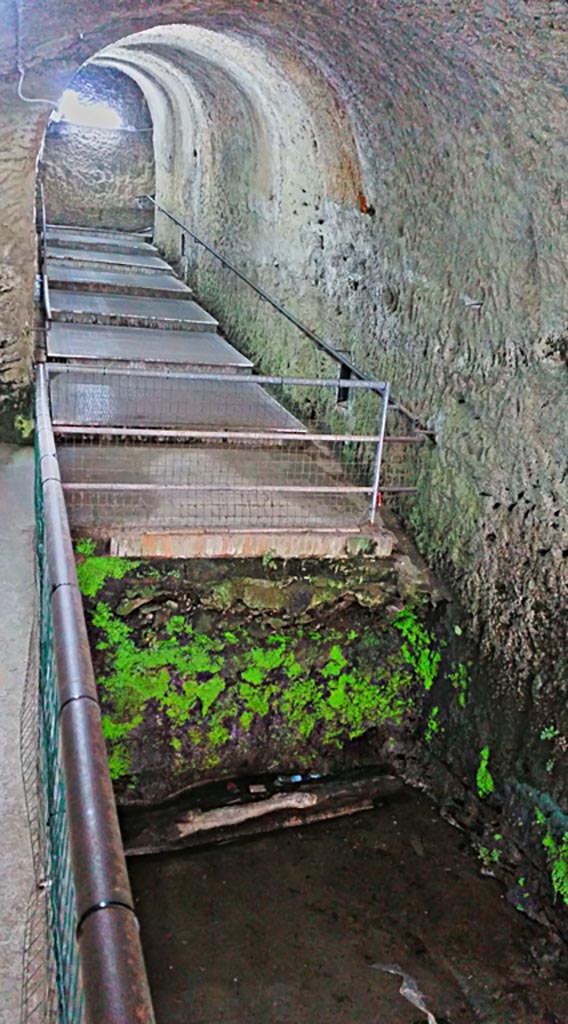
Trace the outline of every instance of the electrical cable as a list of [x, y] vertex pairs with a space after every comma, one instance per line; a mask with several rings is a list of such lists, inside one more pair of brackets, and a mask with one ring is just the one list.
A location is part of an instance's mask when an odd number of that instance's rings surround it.
[[17, 92], [18, 96], [23, 102], [31, 104], [37, 103], [49, 105], [53, 108], [57, 108], [58, 101], [40, 97], [26, 97], [23, 93], [22, 89], [25, 76], [25, 70], [22, 63], [21, 31], [22, 23], [22, 0], [16, 0], [15, 9], [16, 7], [16, 66], [19, 77]]
[[17, 92], [18, 96], [23, 102], [31, 104], [37, 103], [49, 105], [54, 109], [56, 109], [58, 105], [58, 101], [40, 97], [26, 97], [22, 91], [22, 87], [25, 75], [25, 70], [20, 66], [20, 62], [18, 58], [17, 69], [20, 75], [18, 83]]

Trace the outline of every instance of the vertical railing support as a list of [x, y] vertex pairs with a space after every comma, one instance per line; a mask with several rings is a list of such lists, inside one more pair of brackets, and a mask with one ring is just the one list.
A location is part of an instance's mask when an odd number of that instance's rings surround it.
[[46, 329], [50, 328], [52, 317], [52, 312], [50, 299], [48, 275], [47, 270], [47, 220], [44, 185], [40, 181], [39, 188], [41, 215], [40, 250], [41, 266], [42, 289], [44, 302], [46, 325]]
[[370, 504], [369, 513], [369, 522], [374, 525], [376, 518], [376, 513], [379, 493], [380, 481], [384, 444], [390, 392], [390, 386], [388, 382], [383, 385], [382, 398], [382, 402], [379, 417], [377, 446], [373, 474], [373, 487]]

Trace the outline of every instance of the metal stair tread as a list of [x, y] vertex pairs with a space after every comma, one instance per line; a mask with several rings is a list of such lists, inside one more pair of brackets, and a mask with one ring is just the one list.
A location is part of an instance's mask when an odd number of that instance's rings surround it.
[[62, 229], [58, 227], [47, 227], [46, 239], [47, 245], [80, 248], [91, 250], [116, 251], [126, 253], [137, 253], [158, 256], [158, 251], [155, 246], [145, 241], [143, 237], [112, 235], [93, 234], [72, 229]]
[[51, 292], [52, 320], [76, 323], [97, 323], [120, 326], [157, 327], [175, 330], [204, 330], [216, 332], [219, 323], [193, 300], [186, 298], [150, 298], [131, 295], [58, 290]]
[[100, 325], [59, 323], [54, 322], [47, 336], [47, 351], [50, 358], [91, 361], [146, 363], [153, 365], [163, 363], [177, 363], [190, 366], [204, 364], [213, 368], [227, 368], [249, 372], [254, 364], [218, 334], [208, 331], [175, 331], [144, 327], [116, 327]]
[[53, 366], [50, 375], [50, 390], [54, 423], [134, 428], [171, 428], [191, 430], [250, 431], [307, 434], [306, 427], [261, 386], [250, 382], [240, 383], [234, 374], [221, 381], [181, 379], [172, 376], [157, 379], [151, 388], [152, 378], [145, 378], [146, 388], [140, 388], [141, 378], [127, 374], [96, 375], [78, 371], [59, 373]]
[[47, 257], [49, 262], [54, 261], [63, 265], [71, 266], [81, 264], [89, 264], [95, 267], [103, 267], [107, 264], [113, 267], [138, 268], [158, 272], [162, 271], [172, 273], [171, 266], [157, 255], [140, 253], [122, 253], [110, 250], [96, 249], [90, 250], [72, 247], [54, 246], [47, 244]]
[[81, 291], [129, 293], [141, 295], [145, 293], [166, 296], [170, 294], [181, 297], [191, 295], [191, 289], [172, 274], [143, 274], [123, 272], [101, 271], [97, 268], [90, 270], [73, 267], [60, 266], [48, 260], [47, 267], [49, 287], [53, 290], [74, 290]]

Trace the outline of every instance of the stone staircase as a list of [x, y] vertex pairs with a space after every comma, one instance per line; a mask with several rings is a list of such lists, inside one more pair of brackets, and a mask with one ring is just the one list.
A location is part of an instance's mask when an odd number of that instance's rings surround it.
[[350, 484], [331, 449], [308, 438], [307, 429], [274, 394], [251, 379], [253, 364], [220, 335], [218, 322], [195, 301], [190, 290], [144, 236], [76, 227], [48, 226], [46, 238], [46, 266], [52, 317], [46, 341], [52, 415], [71, 524], [75, 532], [106, 539], [114, 554], [197, 557], [233, 556], [336, 557], [362, 548], [388, 557], [395, 538], [379, 524], [368, 526], [368, 496]]

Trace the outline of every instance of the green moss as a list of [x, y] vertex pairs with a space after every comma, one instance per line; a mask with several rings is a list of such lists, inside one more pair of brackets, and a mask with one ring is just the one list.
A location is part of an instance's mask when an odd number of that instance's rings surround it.
[[551, 880], [556, 899], [559, 895], [567, 906], [568, 904], [568, 832], [564, 833], [561, 840], [557, 841], [553, 836], [543, 812], [537, 807], [534, 812], [538, 824], [546, 830], [541, 842], [547, 854], [547, 858], [551, 874]]
[[[141, 713], [150, 699], [156, 700], [173, 724], [178, 726], [189, 720], [193, 708], [200, 704], [202, 714], [206, 715], [225, 687], [225, 681], [219, 674], [224, 662], [218, 652], [221, 645], [202, 634], [195, 634], [183, 621], [170, 620], [165, 637], [144, 648], [138, 648], [131, 638], [132, 628], [114, 616], [107, 604], [98, 602], [91, 621], [103, 634], [96, 647], [109, 652], [109, 673], [98, 679], [104, 696], [113, 708], [113, 716], [119, 722], [130, 723], [134, 716]], [[181, 688], [171, 685], [172, 673], [182, 680]], [[183, 639], [178, 635], [183, 630]]]
[[209, 731], [208, 736], [209, 741], [213, 746], [223, 745], [227, 743], [230, 737], [230, 733], [227, 728], [218, 725]]
[[492, 866], [490, 865], [499, 863], [501, 855], [500, 851], [496, 849], [491, 850], [483, 846], [480, 846], [478, 852], [479, 857], [482, 861], [485, 868], [488, 869]]
[[435, 736], [444, 732], [444, 730], [439, 721], [439, 706], [434, 706], [431, 711], [428, 720], [425, 733], [425, 739], [427, 742], [431, 742]]
[[197, 696], [201, 702], [201, 707], [203, 718], [207, 715], [211, 707], [225, 688], [225, 681], [220, 675], [214, 675], [205, 682], [199, 683]]
[[109, 753], [108, 758], [108, 764], [111, 779], [115, 781], [123, 777], [131, 775], [131, 757], [126, 743], [115, 743]]
[[247, 710], [241, 714], [240, 719], [240, 723], [242, 728], [244, 732], [248, 732], [254, 718], [254, 714], [251, 710]]
[[22, 440], [27, 441], [31, 438], [34, 430], [34, 420], [21, 414], [16, 416], [14, 423], [15, 428]]
[[560, 735], [558, 728], [553, 726], [549, 726], [542, 729], [540, 735], [541, 740], [552, 740], [556, 738]]
[[480, 752], [480, 764], [477, 772], [476, 779], [477, 787], [480, 798], [483, 798], [493, 793], [495, 787], [493, 779], [488, 769], [489, 753], [489, 747], [484, 747]]
[[109, 749], [109, 768], [111, 779], [116, 780], [131, 773], [131, 757], [127, 739], [132, 730], [141, 724], [143, 720], [143, 715], [137, 715], [130, 721], [126, 723], [116, 721], [110, 715], [106, 714], [102, 716], [103, 733]]
[[435, 636], [425, 628], [412, 607], [405, 607], [397, 616], [393, 622], [394, 627], [401, 632], [404, 639], [401, 649], [402, 656], [406, 662], [413, 670], [426, 691], [430, 690], [437, 677], [441, 654], [437, 648]]
[[78, 540], [75, 546], [76, 553], [87, 556], [93, 555], [96, 549], [96, 541], [88, 538], [83, 538]]
[[[413, 707], [412, 690], [416, 680], [407, 656], [391, 653], [381, 657], [376, 635], [326, 628], [305, 633], [300, 629], [288, 637], [281, 633], [270, 634], [262, 646], [249, 635], [244, 625], [213, 638], [196, 632], [183, 616], [172, 616], [159, 634], [148, 634], [145, 647], [136, 646], [132, 629], [103, 602], [98, 602], [92, 615], [92, 624], [99, 632], [97, 648], [105, 653], [106, 670], [99, 680], [106, 715], [113, 724], [105, 733], [113, 758], [113, 771], [128, 772], [123, 743], [142, 718], [150, 700], [165, 717], [179, 744], [188, 733], [193, 747], [202, 744], [200, 767], [211, 767], [217, 754], [212, 749], [228, 743], [231, 723], [237, 719], [244, 735], [250, 730], [255, 720], [273, 716], [281, 743], [287, 734], [294, 750], [316, 732], [319, 744], [337, 746], [387, 722], [397, 726]], [[432, 676], [432, 660], [426, 662], [414, 651], [410, 663], [421, 665], [421, 681]]]
[[83, 539], [76, 544], [76, 552], [83, 557], [83, 561], [77, 563], [77, 572], [79, 587], [84, 596], [93, 597], [99, 592], [107, 579], [111, 578], [120, 580], [129, 572], [139, 567], [140, 562], [119, 558], [93, 555], [97, 543], [88, 539]]
[[465, 708], [468, 688], [468, 674], [466, 665], [460, 663], [452, 666], [453, 670], [449, 675], [448, 679], [452, 686], [458, 692], [458, 702], [461, 708]]
[[411, 682], [409, 674], [376, 670], [373, 678], [372, 673], [353, 666], [347, 672], [342, 670], [348, 663], [339, 647], [333, 646], [329, 653], [329, 660], [320, 672], [307, 677], [302, 671], [293, 672], [293, 663], [287, 667], [290, 684], [282, 694], [279, 707], [291, 725], [297, 728], [301, 736], [308, 739], [317, 723], [322, 733], [322, 742], [341, 746], [342, 737], [355, 738], [369, 729], [386, 723], [399, 724], [404, 716], [412, 707], [412, 699], [407, 691]]
[[271, 648], [267, 650], [260, 648], [255, 648], [249, 652], [248, 657], [251, 663], [250, 666], [241, 673], [243, 679], [248, 682], [254, 685], [260, 685], [271, 671], [281, 666], [285, 660], [285, 645], [281, 644], [278, 648]]
[[268, 569], [273, 570], [277, 568], [278, 564], [275, 558], [275, 553], [272, 549], [268, 549], [262, 557], [262, 563], [263, 567]]
[[96, 607], [92, 617], [93, 625], [105, 633], [105, 639], [100, 641], [97, 645], [98, 649], [104, 650], [110, 647], [116, 647], [122, 644], [127, 638], [131, 632], [131, 628], [119, 619], [115, 618], [108, 605], [103, 602], [99, 602]]

